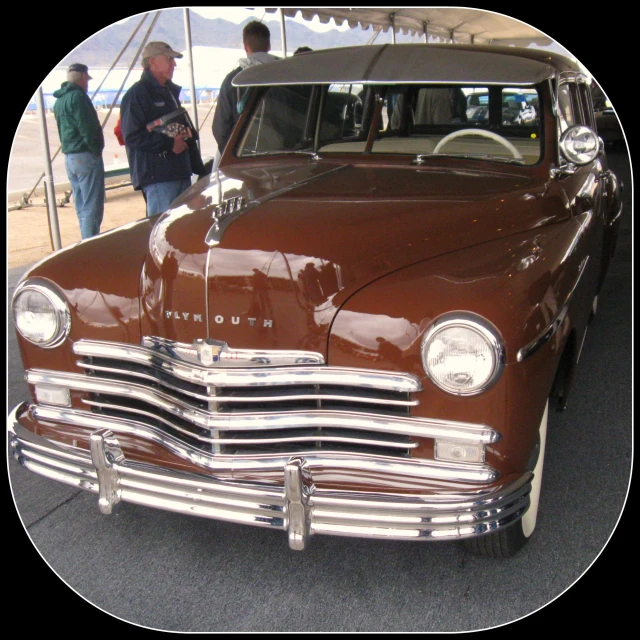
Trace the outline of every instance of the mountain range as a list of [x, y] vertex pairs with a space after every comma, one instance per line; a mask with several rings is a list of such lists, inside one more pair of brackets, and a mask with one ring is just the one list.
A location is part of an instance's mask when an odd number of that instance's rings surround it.
[[[91, 67], [109, 67], [118, 56], [145, 14], [141, 14], [105, 28], [83, 42], [61, 60], [59, 67], [65, 67], [74, 62], [81, 61]], [[286, 21], [287, 52], [292, 52], [300, 46], [307, 46], [314, 49], [367, 44], [373, 35], [373, 30], [352, 29], [345, 31], [332, 30], [320, 33], [291, 20]], [[242, 30], [245, 24], [254, 19], [250, 17], [240, 25], [220, 18], [208, 19], [193, 11], [189, 11], [192, 46], [211, 46], [236, 49], [242, 48]], [[178, 8], [162, 10], [149, 38], [149, 41], [161, 40], [169, 43], [175, 50], [182, 51], [186, 50], [186, 42], [183, 10]], [[126, 66], [130, 64], [152, 22], [155, 12], [150, 12], [146, 17], [135, 37], [127, 47], [118, 61], [118, 66]], [[282, 50], [280, 26], [277, 21], [267, 23], [271, 31], [271, 46], [274, 51]]]

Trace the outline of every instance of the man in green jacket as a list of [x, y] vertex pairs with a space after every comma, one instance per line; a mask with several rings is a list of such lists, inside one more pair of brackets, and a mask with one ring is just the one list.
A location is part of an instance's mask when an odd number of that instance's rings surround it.
[[87, 65], [76, 63], [68, 67], [67, 80], [53, 94], [56, 99], [53, 109], [65, 160], [66, 171], [72, 188], [74, 203], [79, 221], [82, 240], [99, 234], [104, 211], [105, 188], [104, 183], [104, 165], [102, 155], [104, 147], [104, 135], [95, 108], [87, 93], [90, 77]]

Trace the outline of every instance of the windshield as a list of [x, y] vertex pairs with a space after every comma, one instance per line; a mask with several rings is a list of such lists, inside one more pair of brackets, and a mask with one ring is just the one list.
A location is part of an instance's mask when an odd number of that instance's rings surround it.
[[331, 153], [408, 155], [423, 161], [430, 156], [445, 155], [530, 165], [538, 162], [541, 154], [542, 126], [539, 95], [536, 88], [512, 86], [408, 85], [367, 86], [362, 84], [334, 84], [327, 86], [306, 85], [273, 87], [266, 90], [257, 101], [236, 151], [240, 157], [285, 153], [318, 154], [322, 155]]

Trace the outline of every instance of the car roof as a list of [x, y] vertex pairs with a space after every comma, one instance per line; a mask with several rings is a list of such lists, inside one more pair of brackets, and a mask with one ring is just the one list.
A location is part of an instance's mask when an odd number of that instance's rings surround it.
[[345, 83], [360, 84], [415, 83], [424, 84], [463, 83], [477, 83], [497, 85], [535, 85], [562, 72], [580, 72], [579, 66], [564, 56], [545, 50], [498, 46], [442, 44], [386, 44], [336, 48], [313, 51], [263, 65], [250, 66], [235, 76], [233, 86], [254, 86]]

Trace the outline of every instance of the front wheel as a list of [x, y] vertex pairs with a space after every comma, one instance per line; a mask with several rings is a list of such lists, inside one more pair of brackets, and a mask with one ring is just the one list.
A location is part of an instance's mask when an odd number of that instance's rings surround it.
[[494, 558], [509, 558], [514, 556], [528, 541], [535, 529], [539, 505], [545, 453], [549, 402], [547, 401], [539, 428], [539, 434], [537, 458], [533, 471], [534, 475], [531, 486], [530, 499], [530, 505], [522, 518], [513, 524], [501, 530], [463, 541], [465, 548], [474, 554]]

